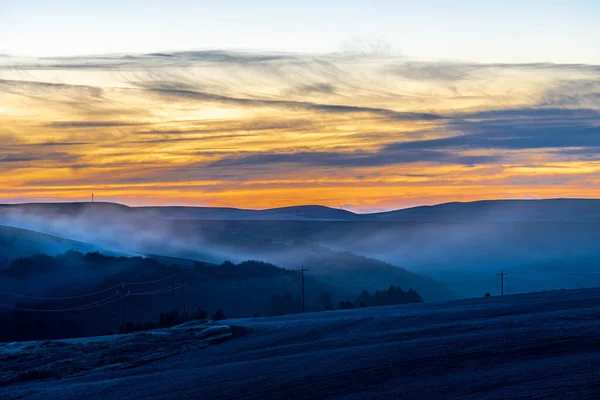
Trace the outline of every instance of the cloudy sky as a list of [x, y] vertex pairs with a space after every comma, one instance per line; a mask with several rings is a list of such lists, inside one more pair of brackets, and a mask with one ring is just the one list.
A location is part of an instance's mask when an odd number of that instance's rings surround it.
[[98, 199], [135, 204], [181, 204], [259, 208], [301, 204], [318, 204], [370, 211], [441, 202], [499, 198], [600, 197], [600, 13], [600, 3], [594, 1], [462, 2], [343, 1], [263, 2], [147, 1], [0, 1], [0, 202], [84, 200], [94, 192]]

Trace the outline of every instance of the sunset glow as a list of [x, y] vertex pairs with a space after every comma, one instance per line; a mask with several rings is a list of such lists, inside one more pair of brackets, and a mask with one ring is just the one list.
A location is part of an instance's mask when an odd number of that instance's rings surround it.
[[367, 211], [452, 201], [500, 198], [597, 197], [600, 178], [600, 67], [580, 58], [552, 63], [508, 62], [507, 53], [499, 54], [494, 64], [484, 57], [479, 61], [423, 61], [377, 44], [369, 46], [347, 46], [338, 51], [293, 52], [217, 50], [147, 53], [121, 53], [104, 56], [34, 57], [0, 56], [0, 141], [1, 202], [87, 200], [93, 191], [97, 199], [135, 204], [178, 204], [262, 208], [300, 204], [318, 204]]

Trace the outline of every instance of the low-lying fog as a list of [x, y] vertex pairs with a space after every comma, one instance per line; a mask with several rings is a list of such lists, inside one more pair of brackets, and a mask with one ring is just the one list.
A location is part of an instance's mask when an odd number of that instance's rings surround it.
[[[600, 275], [595, 266], [599, 258], [600, 224], [593, 218], [585, 219], [593, 213], [588, 209], [576, 216], [563, 210], [573, 205], [562, 203], [547, 204], [533, 215], [531, 205], [498, 209], [477, 207], [470, 221], [464, 207], [436, 214], [439, 221], [431, 221], [423, 209], [418, 212], [423, 222], [384, 220], [382, 216], [363, 220], [224, 220], [175, 219], [161, 218], [145, 210], [106, 203], [71, 203], [73, 204], [0, 206], [0, 224], [24, 228], [92, 244], [104, 249], [123, 251], [132, 254], [157, 254], [219, 263], [226, 260], [237, 262], [248, 259], [269, 261], [286, 268], [296, 268], [303, 264], [310, 269], [327, 268], [318, 261], [322, 255], [314, 248], [351, 252], [386, 262], [449, 284], [459, 297], [480, 296], [487, 292], [500, 293], [500, 280], [496, 274], [503, 270], [507, 273], [505, 289], [506, 293], [595, 286], [600, 285]], [[558, 210], [554, 219], [550, 218], [552, 207]], [[448, 217], [448, 212], [455, 212], [454, 220]]]

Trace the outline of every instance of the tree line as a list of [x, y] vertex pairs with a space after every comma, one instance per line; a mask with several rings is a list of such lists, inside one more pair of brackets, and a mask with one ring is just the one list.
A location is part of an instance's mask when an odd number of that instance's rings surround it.
[[[386, 290], [377, 290], [372, 293], [365, 290], [353, 301], [340, 300], [337, 305], [337, 309], [343, 310], [347, 309], [414, 303], [418, 303], [424, 301], [418, 293], [411, 289], [404, 291], [399, 287], [392, 285]], [[134, 322], [130, 321], [120, 327], [120, 333], [129, 333], [139, 331], [172, 327], [192, 320], [207, 320], [209, 316], [203, 308], [199, 307], [192, 314], [181, 313], [177, 310], [160, 314], [158, 321]], [[301, 312], [301, 300], [299, 296], [294, 297], [290, 292], [272, 295], [270, 307], [270, 316], [280, 316], [288, 314], [296, 314]], [[323, 307], [319, 310], [308, 310], [313, 311], [332, 310], [336, 309], [329, 293], [322, 293], [316, 302]], [[211, 317], [212, 321], [217, 321], [226, 319], [224, 312], [219, 308]], [[253, 317], [258, 318], [261, 314], [255, 313]]]
[[[174, 311], [160, 313], [158, 321], [140, 321], [134, 322], [131, 320], [126, 323], [121, 325], [119, 329], [119, 333], [129, 333], [156, 329], [169, 328], [187, 322], [197, 320], [208, 320], [208, 313], [199, 306], [197, 310], [191, 313]], [[214, 321], [218, 321], [227, 319], [224, 312], [219, 308], [210, 318]]]
[[[421, 295], [413, 289], [405, 290], [392, 284], [387, 290], [377, 290], [372, 293], [365, 290], [353, 301], [349, 300], [339, 300], [336, 307], [330, 293], [322, 293], [319, 297], [313, 304], [318, 304], [316, 309], [314, 305], [308, 307], [308, 311], [315, 311], [357, 308], [415, 303], [423, 302]], [[271, 310], [271, 315], [275, 315], [293, 314], [301, 312], [301, 298], [298, 296], [294, 297], [290, 292], [282, 294], [276, 294], [272, 296], [270, 305], [267, 308]]]
[[[14, 297], [0, 292], [0, 303], [9, 305], [4, 309], [0, 309], [0, 341], [52, 339], [91, 336], [169, 327], [193, 319], [224, 319], [226, 312], [228, 317], [274, 316], [302, 312], [299, 272], [258, 261], [247, 261], [237, 264], [225, 262], [220, 265], [198, 262], [193, 262], [185, 266], [173, 263], [177, 259], [112, 256], [95, 252], [87, 253], [70, 251], [54, 256], [40, 254], [14, 260], [9, 267], [0, 270], [0, 290], [34, 297]], [[306, 287], [305, 310], [309, 312], [414, 302], [421, 297], [412, 290], [405, 291], [395, 286], [371, 293], [365, 292], [354, 298], [347, 294], [358, 288], [347, 289], [345, 277], [341, 277], [333, 283], [321, 281], [312, 275], [305, 278]], [[113, 298], [110, 302], [96, 308], [59, 312], [28, 312], [17, 309], [35, 309], [45, 311], [71, 308], [91, 303], [99, 303], [108, 298]], [[122, 282], [143, 282], [174, 275], [175, 279], [144, 285], [120, 287]], [[171, 309], [185, 309], [184, 304], [193, 305], [201, 304], [204, 310], [218, 310], [213, 313], [195, 311], [188, 314]], [[188, 290], [175, 289], [173, 297], [170, 285], [187, 285]], [[68, 297], [95, 292], [100, 294], [79, 299]], [[64, 300], [45, 301], [34, 296], [63, 298]], [[128, 293], [130, 289], [132, 296], [118, 297], [120, 292]], [[151, 293], [146, 296], [134, 296], [144, 292]], [[123, 313], [127, 322], [122, 326]], [[388, 276], [390, 282], [396, 279], [392, 276]], [[162, 290], [155, 294], [151, 294], [155, 290]]]

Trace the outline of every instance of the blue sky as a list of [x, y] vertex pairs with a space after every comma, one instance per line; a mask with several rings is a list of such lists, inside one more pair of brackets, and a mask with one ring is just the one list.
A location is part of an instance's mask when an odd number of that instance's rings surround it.
[[385, 43], [394, 51], [418, 60], [443, 60], [514, 63], [519, 62], [600, 63], [600, 2], [587, 0], [561, 1], [376, 1], [311, 1], [293, 2], [271, 1], [146, 1], [0, 0], [0, 53], [33, 56], [54, 56], [198, 49], [255, 50], [319, 53], [334, 52], [371, 43]]

